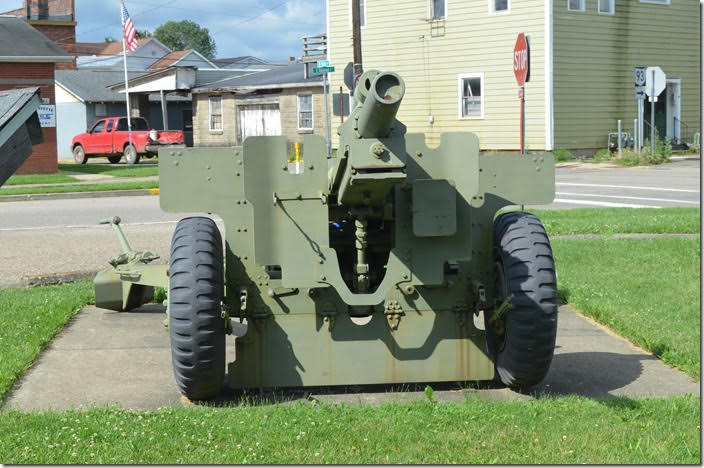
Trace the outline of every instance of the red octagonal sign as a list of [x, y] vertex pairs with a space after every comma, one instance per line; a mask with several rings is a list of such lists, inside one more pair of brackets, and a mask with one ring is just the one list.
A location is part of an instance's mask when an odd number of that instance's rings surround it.
[[517, 38], [513, 55], [513, 65], [514, 73], [518, 86], [524, 86], [525, 82], [529, 81], [529, 53], [528, 44], [524, 33], [520, 33]]

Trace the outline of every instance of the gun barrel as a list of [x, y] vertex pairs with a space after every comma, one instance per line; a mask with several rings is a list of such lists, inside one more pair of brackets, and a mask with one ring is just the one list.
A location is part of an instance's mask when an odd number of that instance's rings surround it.
[[405, 84], [403, 80], [398, 74], [391, 72], [383, 72], [376, 75], [373, 79], [359, 114], [358, 127], [359, 135], [363, 138], [383, 138], [387, 136], [393, 125], [396, 114], [405, 93]]

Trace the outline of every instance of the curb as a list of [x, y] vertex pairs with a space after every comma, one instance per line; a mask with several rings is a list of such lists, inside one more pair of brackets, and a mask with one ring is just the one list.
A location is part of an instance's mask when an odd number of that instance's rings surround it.
[[4, 196], [0, 194], [0, 203], [5, 202], [30, 201], [66, 199], [100, 198], [158, 195], [160, 192], [159, 188], [153, 188], [151, 189], [117, 190], [109, 191], [79, 192], [52, 193], [38, 194], [8, 195]]

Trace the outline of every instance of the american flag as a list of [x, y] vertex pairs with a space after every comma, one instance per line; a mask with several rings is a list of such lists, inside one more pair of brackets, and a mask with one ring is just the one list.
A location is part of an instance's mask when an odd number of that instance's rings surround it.
[[122, 6], [122, 24], [124, 31], [124, 36], [127, 48], [130, 52], [134, 52], [138, 46], [138, 42], [136, 38], [136, 30], [134, 26], [127, 10], [123, 1]]

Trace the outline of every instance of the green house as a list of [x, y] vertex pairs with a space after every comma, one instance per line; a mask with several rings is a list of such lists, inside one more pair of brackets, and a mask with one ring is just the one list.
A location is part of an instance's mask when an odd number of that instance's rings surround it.
[[[622, 121], [623, 130], [632, 134], [638, 108], [634, 84], [634, 67], [658, 66], [667, 74], [666, 86], [655, 104], [655, 124], [660, 134], [669, 137], [676, 143], [691, 142], [699, 128], [700, 78], [700, 5], [694, 0], [403, 0], [360, 0], [363, 67], [397, 71], [406, 80], [407, 93], [398, 116], [412, 132], [424, 132], [429, 144], [438, 144], [441, 132], [472, 131], [478, 135], [484, 150], [517, 150], [519, 146], [519, 109], [518, 89], [513, 73], [513, 49], [518, 34], [522, 32], [527, 36], [530, 47], [530, 77], [526, 85], [526, 145], [528, 150], [549, 150], [561, 148], [588, 153], [607, 146], [608, 134], [616, 131], [618, 119]], [[331, 89], [336, 90], [343, 85], [343, 70], [352, 57], [351, 0], [327, 0], [328, 58], [337, 71], [330, 75]], [[650, 103], [646, 102], [644, 108], [647, 123], [650, 119]]]

